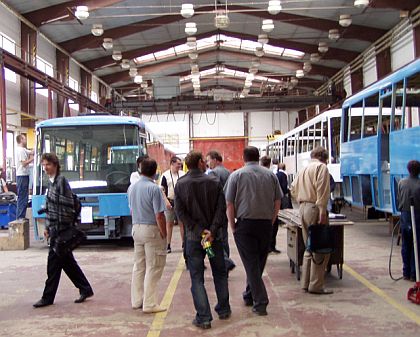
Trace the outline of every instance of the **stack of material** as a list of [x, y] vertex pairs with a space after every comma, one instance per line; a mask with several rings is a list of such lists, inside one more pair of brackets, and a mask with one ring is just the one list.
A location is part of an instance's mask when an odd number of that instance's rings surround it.
[[7, 236], [0, 237], [0, 250], [26, 250], [29, 246], [29, 221], [26, 219], [22, 219], [20, 220], [16, 220], [9, 223], [8, 231]]

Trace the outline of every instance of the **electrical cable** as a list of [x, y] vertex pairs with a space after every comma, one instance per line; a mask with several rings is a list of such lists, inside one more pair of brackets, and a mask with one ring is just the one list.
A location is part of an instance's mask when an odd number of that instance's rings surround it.
[[404, 277], [395, 278], [393, 277], [391, 269], [392, 262], [392, 258], [394, 241], [395, 232], [398, 227], [399, 229], [399, 225], [400, 221], [398, 221], [394, 226], [392, 233], [391, 240], [391, 249], [389, 259], [389, 275], [392, 280], [397, 281], [401, 280]]

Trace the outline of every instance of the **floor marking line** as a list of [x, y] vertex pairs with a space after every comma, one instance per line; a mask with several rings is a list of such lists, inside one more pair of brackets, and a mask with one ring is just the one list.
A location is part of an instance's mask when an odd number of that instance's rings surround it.
[[169, 308], [171, 304], [176, 290], [181, 276], [185, 266], [184, 258], [181, 256], [178, 263], [171, 280], [165, 293], [160, 306], [167, 308], [168, 310], [163, 312], [156, 313], [153, 321], [149, 331], [146, 337], [159, 337], [162, 329], [163, 329], [164, 323], [168, 313]]
[[373, 284], [346, 264], [344, 264], [343, 269], [355, 278], [373, 292], [391, 305], [403, 314], [419, 325], [420, 325], [420, 316], [408, 308], [403, 305], [399, 303], [382, 290]]

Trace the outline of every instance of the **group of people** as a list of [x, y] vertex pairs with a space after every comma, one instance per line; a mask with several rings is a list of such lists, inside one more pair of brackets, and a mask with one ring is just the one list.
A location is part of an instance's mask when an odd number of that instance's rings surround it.
[[[132, 214], [132, 234], [134, 241], [134, 262], [131, 287], [131, 304], [133, 309], [140, 309], [147, 314], [168, 310], [158, 304], [157, 287], [166, 263], [166, 256], [171, 248], [168, 238], [175, 219], [183, 225], [184, 231], [182, 235], [186, 261], [191, 280], [191, 291], [196, 314], [192, 324], [203, 329], [211, 328], [212, 314], [204, 283], [204, 276], [206, 251], [202, 248], [210, 243], [214, 254], [209, 260], [217, 297], [216, 311], [220, 320], [228, 319], [232, 314], [229, 299], [228, 274], [235, 266], [229, 255], [228, 232], [230, 228], [246, 273], [246, 281], [243, 296], [244, 305], [251, 307], [255, 315], [266, 316], [269, 300], [262, 276], [269, 252], [278, 252], [275, 243], [278, 227], [278, 213], [281, 208], [291, 207], [290, 194], [299, 205], [303, 238], [306, 245], [309, 224], [328, 224], [327, 206], [330, 195], [330, 175], [327, 168], [328, 152], [322, 147], [315, 148], [311, 153], [311, 162], [301, 171], [293, 182], [289, 192], [285, 167], [281, 162], [272, 171], [270, 157], [260, 157], [258, 148], [250, 146], [243, 150], [244, 166], [230, 174], [223, 164], [223, 159], [217, 151], [210, 151], [205, 158], [201, 152], [191, 151], [184, 160], [189, 171], [185, 174], [181, 173], [181, 159], [172, 157], [170, 170], [164, 173], [160, 183], [156, 183], [157, 161], [146, 156], [138, 159], [139, 171], [132, 173], [128, 196], [129, 204]], [[62, 221], [64, 211], [73, 205], [72, 192], [66, 179], [60, 175], [60, 165], [56, 155], [49, 153], [42, 156], [42, 165], [50, 181], [47, 196], [47, 225], [45, 236], [54, 241], [60, 228], [71, 225]], [[80, 297], [74, 301], [79, 304], [93, 295], [93, 290], [71, 253], [61, 258], [50, 247], [47, 268], [48, 276], [42, 298], [33, 307], [42, 307], [53, 303], [62, 269], [80, 291]], [[399, 182], [399, 198], [403, 244], [404, 277], [412, 280], [414, 271], [410, 232], [411, 228], [410, 203], [420, 201], [419, 161], [411, 161], [408, 166], [410, 177]], [[319, 254], [305, 251], [302, 270], [301, 287], [306, 292], [316, 294], [332, 294], [331, 290], [324, 288], [324, 276], [330, 254]], [[420, 221], [418, 210], [415, 214], [418, 225]]]

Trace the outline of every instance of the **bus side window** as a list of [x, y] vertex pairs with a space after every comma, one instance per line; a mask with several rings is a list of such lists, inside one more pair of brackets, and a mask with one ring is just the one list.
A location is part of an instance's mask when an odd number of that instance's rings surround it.
[[416, 127], [420, 126], [420, 92], [419, 94], [420, 88], [420, 73], [416, 73], [418, 74], [414, 75], [407, 79], [406, 102], [407, 107], [406, 110], [404, 126], [406, 128]]
[[362, 117], [360, 113], [356, 112], [361, 110], [353, 107], [350, 110], [349, 114], [351, 119], [350, 121], [351, 125], [350, 132], [350, 141], [360, 139], [361, 137], [361, 125]]

